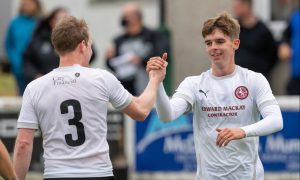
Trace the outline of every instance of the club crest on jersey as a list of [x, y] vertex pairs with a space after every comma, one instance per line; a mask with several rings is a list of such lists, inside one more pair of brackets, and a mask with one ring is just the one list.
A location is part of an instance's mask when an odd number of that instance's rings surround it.
[[249, 93], [248, 89], [244, 86], [240, 86], [236, 88], [235, 91], [235, 95], [237, 98], [242, 100], [247, 98]]

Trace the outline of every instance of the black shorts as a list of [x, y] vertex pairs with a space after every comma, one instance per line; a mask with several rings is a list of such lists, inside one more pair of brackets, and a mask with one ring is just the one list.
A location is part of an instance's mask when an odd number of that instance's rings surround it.
[[94, 177], [80, 178], [46, 178], [43, 180], [115, 180], [113, 176], [109, 177]]

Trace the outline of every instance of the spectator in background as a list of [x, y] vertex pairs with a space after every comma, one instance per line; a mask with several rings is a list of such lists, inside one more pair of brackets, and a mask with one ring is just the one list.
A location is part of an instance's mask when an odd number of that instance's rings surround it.
[[[52, 11], [49, 15], [42, 19], [38, 24], [36, 29], [33, 34], [32, 38], [28, 46], [23, 55], [24, 60], [24, 64], [23, 68], [26, 81], [29, 82], [39, 77], [48, 73], [59, 66], [59, 57], [55, 51], [53, 46], [51, 42], [51, 34], [52, 30], [57, 23], [65, 17], [69, 16], [69, 12], [64, 7], [58, 7]], [[91, 60], [92, 62], [95, 57], [95, 51], [93, 48], [93, 54]]]
[[22, 55], [29, 42], [31, 38], [32, 33], [35, 28], [37, 23], [37, 19], [41, 13], [41, 5], [39, 0], [21, 0], [20, 10], [18, 15], [10, 22], [9, 27], [6, 34], [5, 41], [5, 50], [11, 65], [12, 71], [16, 79], [19, 91], [19, 95], [22, 95], [25, 89], [26, 84], [23, 73], [23, 60]]
[[157, 31], [148, 28], [144, 26], [142, 16], [142, 10], [138, 3], [129, 2], [123, 6], [122, 11], [121, 24], [125, 32], [119, 36], [114, 39], [114, 48], [108, 49], [106, 53], [107, 65], [115, 74], [125, 88], [130, 92], [135, 95], [140, 94], [145, 87], [147, 82], [147, 74], [145, 70], [146, 64], [149, 58], [153, 56], [161, 56], [163, 52], [168, 52], [168, 42], [167, 38], [161, 33]]
[[258, 19], [254, 14], [252, 10], [252, 0], [233, 0], [233, 11], [241, 26], [240, 39], [241, 43], [239, 48], [236, 52], [236, 64], [249, 69], [263, 74], [268, 80], [270, 83], [270, 74], [272, 69], [276, 63], [277, 59], [277, 45], [270, 31], [263, 22]]
[[9, 154], [7, 150], [1, 140], [0, 141], [0, 177], [2, 177], [6, 180], [17, 180], [16, 175], [13, 169], [13, 167], [10, 158], [9, 159]]
[[287, 27], [284, 32], [283, 35], [282, 40], [280, 44], [278, 54], [279, 52], [279, 58], [282, 60], [291, 60], [290, 66], [291, 70], [290, 79], [287, 86], [287, 93], [290, 95], [300, 95], [300, 42], [300, 10], [298, 9], [297, 11], [293, 13]]

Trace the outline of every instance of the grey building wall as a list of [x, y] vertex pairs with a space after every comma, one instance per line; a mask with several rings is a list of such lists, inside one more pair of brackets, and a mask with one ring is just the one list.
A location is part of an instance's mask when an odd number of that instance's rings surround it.
[[202, 72], [207, 70], [210, 66], [210, 62], [207, 56], [205, 51], [205, 47], [201, 32], [203, 23], [207, 18], [215, 16], [219, 13], [223, 11], [230, 11], [231, 5], [231, 0], [221, 0], [223, 1], [213, 0], [208, 1], [200, 0], [166, 0], [166, 24], [170, 29], [172, 37], [172, 41], [173, 69], [173, 91], [185, 77], [192, 75], [198, 75]]
[[0, 57], [1, 59], [4, 55], [4, 46], [3, 48], [4, 43], [4, 39], [8, 24], [10, 19], [11, 9], [11, 4], [10, 0], [0, 0], [0, 19], [1, 17], [0, 22]]

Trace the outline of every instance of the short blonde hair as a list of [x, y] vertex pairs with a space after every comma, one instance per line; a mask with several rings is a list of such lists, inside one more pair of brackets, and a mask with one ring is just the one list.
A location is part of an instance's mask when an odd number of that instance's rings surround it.
[[217, 16], [209, 19], [204, 22], [202, 30], [202, 35], [204, 39], [206, 36], [211, 34], [216, 29], [217, 29], [221, 30], [224, 34], [228, 36], [232, 39], [239, 38], [240, 28], [240, 26], [237, 20], [232, 17], [229, 13], [225, 12], [223, 12]]

